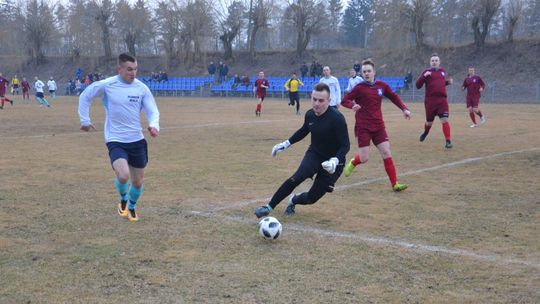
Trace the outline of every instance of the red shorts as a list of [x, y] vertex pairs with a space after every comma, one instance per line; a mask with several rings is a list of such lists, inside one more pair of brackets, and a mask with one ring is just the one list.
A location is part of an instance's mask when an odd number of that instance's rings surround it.
[[375, 146], [381, 143], [389, 140], [384, 126], [381, 128], [375, 130], [371, 130], [355, 125], [355, 135], [357, 139], [359, 148], [369, 146], [372, 140]]
[[445, 117], [449, 117], [449, 106], [446, 97], [440, 97], [436, 98], [430, 97], [430, 101], [425, 103], [426, 121], [429, 122], [433, 122], [435, 117], [435, 116], [439, 116], [440, 118]]
[[477, 108], [479, 104], [480, 96], [470, 96], [468, 95], [466, 99], [466, 103], [468, 109], [470, 107]]
[[258, 93], [257, 91], [256, 96], [257, 98], [262, 100], [263, 101], [266, 95], [265, 93]]

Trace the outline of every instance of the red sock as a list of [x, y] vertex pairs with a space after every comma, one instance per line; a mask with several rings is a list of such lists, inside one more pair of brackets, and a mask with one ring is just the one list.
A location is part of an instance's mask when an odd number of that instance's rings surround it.
[[353, 160], [352, 159], [352, 163], [355, 167], [356, 166], [361, 163], [360, 155], [359, 154], [355, 154], [355, 156]]
[[425, 124], [424, 127], [424, 134], [426, 134], [426, 136], [429, 132], [431, 128], [431, 125], [429, 125]]
[[5, 101], [5, 99], [3, 98], [1, 98], [1, 106], [4, 107]]
[[261, 112], [261, 107], [263, 106], [259, 103], [258, 103], [256, 108], [256, 112]]
[[479, 117], [483, 117], [483, 115], [481, 111], [479, 109], [476, 113]]
[[469, 115], [470, 113], [470, 117], [473, 123], [476, 124], [476, 120], [475, 117], [474, 112], [470, 112]]
[[450, 126], [449, 122], [445, 122], [447, 123], [443, 123], [442, 126], [443, 132], [446, 140], [450, 140], [451, 138]]
[[392, 158], [391, 157], [389, 158], [384, 159], [384, 163], [385, 169], [392, 185], [393, 187], [397, 182], [397, 175], [394, 163]]

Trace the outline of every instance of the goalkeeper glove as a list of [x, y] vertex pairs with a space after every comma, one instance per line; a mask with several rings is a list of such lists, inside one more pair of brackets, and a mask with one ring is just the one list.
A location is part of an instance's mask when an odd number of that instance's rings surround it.
[[324, 170], [331, 174], [334, 174], [339, 163], [339, 162], [338, 158], [334, 157], [333, 157], [328, 160], [321, 163], [322, 166]]
[[287, 140], [283, 142], [275, 145], [272, 150], [272, 156], [274, 157], [279, 153], [283, 151], [288, 148], [291, 144], [290, 144], [289, 140]]

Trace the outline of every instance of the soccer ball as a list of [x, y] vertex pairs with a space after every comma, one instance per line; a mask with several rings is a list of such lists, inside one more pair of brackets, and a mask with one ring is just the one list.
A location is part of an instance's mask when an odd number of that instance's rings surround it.
[[276, 218], [272, 217], [265, 217], [260, 221], [258, 225], [259, 227], [259, 232], [264, 238], [268, 240], [272, 240], [277, 239], [280, 235], [282, 231], [282, 226], [281, 224]]

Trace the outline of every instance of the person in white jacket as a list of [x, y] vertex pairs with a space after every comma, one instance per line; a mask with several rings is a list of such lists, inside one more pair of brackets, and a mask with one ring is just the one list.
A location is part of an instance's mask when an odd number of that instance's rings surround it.
[[338, 79], [335, 77], [331, 75], [331, 71], [328, 65], [323, 68], [323, 73], [324, 77], [321, 78], [319, 82], [324, 83], [328, 85], [330, 89], [330, 97], [329, 106], [338, 109], [341, 102], [341, 90]]
[[[80, 95], [78, 112], [80, 118], [81, 130], [88, 131], [95, 128], [91, 121], [89, 114], [90, 107], [95, 97], [102, 96], [102, 101], [105, 108], [104, 136], [109, 153], [111, 165], [116, 175], [116, 187], [120, 196], [120, 201], [118, 205], [118, 214], [132, 222], [138, 221], [139, 217], [135, 211], [135, 206], [143, 191], [143, 182], [144, 170], [148, 161], [147, 143], [144, 137], [141, 126], [141, 109], [145, 114], [149, 124], [148, 131], [152, 137], [157, 137], [160, 129], [159, 124], [159, 112], [153, 96], [148, 87], [136, 78], [137, 66], [137, 61], [135, 57], [127, 53], [119, 54], [116, 68], [118, 75], [95, 82], [88, 86]], [[131, 177], [131, 188], [128, 182]]]
[[51, 98], [51, 99], [55, 99], [56, 96], [55, 93], [57, 90], [57, 85], [53, 77], [51, 76], [48, 82], [47, 81], [47, 85]]

